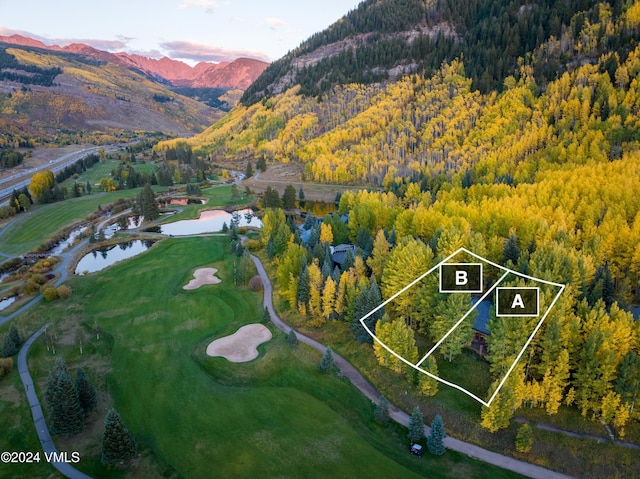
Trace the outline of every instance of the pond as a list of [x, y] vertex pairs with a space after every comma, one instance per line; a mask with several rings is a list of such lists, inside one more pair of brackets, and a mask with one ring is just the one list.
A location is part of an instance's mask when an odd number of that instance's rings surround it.
[[[229, 227], [234, 215], [221, 210], [202, 211], [198, 219], [175, 221], [177, 222], [160, 225], [149, 230], [147, 230], [167, 235], [176, 236], [183, 236], [200, 234], [221, 231], [225, 222]], [[250, 226], [258, 228], [262, 227], [262, 223], [260, 219], [256, 217], [250, 209], [234, 212], [237, 217], [239, 227], [246, 226]]]
[[107, 246], [94, 250], [83, 257], [78, 263], [75, 270], [75, 274], [82, 274], [86, 272], [91, 273], [99, 271], [119, 261], [131, 258], [142, 253], [147, 250], [153, 245], [154, 241], [146, 240], [135, 240], [131, 241]]
[[81, 235], [84, 230], [86, 229], [87, 225], [84, 225], [80, 227], [71, 231], [67, 239], [59, 243], [56, 247], [51, 250], [51, 254], [54, 255], [60, 254], [73, 244], [77, 238]]
[[14, 296], [12, 297], [10, 297], [0, 300], [0, 311], [1, 311], [7, 308], [16, 301], [17, 298]]
[[337, 205], [333, 202], [327, 203], [327, 202], [308, 200], [302, 200], [296, 202], [297, 205], [301, 212], [306, 214], [311, 213], [317, 218], [321, 218], [331, 213], [335, 213], [337, 210]]
[[131, 229], [135, 229], [141, 226], [144, 220], [144, 217], [137, 215], [130, 216], [122, 216], [118, 218], [116, 222], [109, 225], [103, 230], [104, 238], [110, 238], [119, 231], [124, 230]]

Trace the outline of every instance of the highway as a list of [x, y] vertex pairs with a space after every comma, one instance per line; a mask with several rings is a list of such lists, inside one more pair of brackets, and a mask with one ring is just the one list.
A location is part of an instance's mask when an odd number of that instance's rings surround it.
[[[101, 148], [107, 148], [98, 146], [83, 149], [83, 150], [66, 154], [43, 165], [25, 171], [0, 180], [0, 205], [6, 205], [14, 189], [21, 189], [29, 184], [33, 175], [39, 171], [50, 170], [55, 174], [66, 167], [87, 156], [98, 151]], [[12, 183], [7, 186], [6, 183]], [[116, 148], [120, 148], [119, 144]]]

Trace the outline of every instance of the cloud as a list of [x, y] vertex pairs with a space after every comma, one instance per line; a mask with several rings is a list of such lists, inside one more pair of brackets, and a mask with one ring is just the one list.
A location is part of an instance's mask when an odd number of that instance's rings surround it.
[[263, 52], [237, 49], [230, 49], [224, 48], [214, 45], [207, 45], [184, 41], [173, 41], [163, 43], [159, 46], [168, 51], [168, 56], [174, 59], [185, 59], [189, 60], [211, 62], [232, 61], [240, 57], [245, 57], [252, 58], [264, 61], [270, 61], [269, 57]]
[[273, 29], [284, 26], [286, 25], [284, 21], [278, 18], [274, 17], [267, 17], [260, 23], [271, 27]]
[[6, 36], [19, 35], [37, 40], [47, 45], [52, 45], [54, 41], [41, 36], [27, 31], [12, 29], [0, 26], [0, 36]]
[[234, 16], [235, 17], [230, 17], [229, 20], [233, 23], [244, 23], [244, 19], [240, 17]]
[[5, 36], [10, 36], [15, 34], [34, 39], [39, 41], [49, 46], [57, 45], [64, 46], [75, 43], [88, 45], [100, 50], [109, 51], [121, 51], [125, 49], [130, 41], [135, 38], [118, 35], [116, 40], [93, 39], [79, 38], [54, 38], [44, 37], [30, 32], [6, 28], [0, 26], [0, 35]]
[[160, 59], [165, 56], [160, 50], [154, 49], [152, 50], [128, 50], [127, 53], [132, 54], [138, 55], [149, 58], [154, 59]]
[[215, 1], [209, 0], [185, 0], [177, 7], [180, 9], [186, 9], [191, 7], [202, 8], [208, 13], [209, 13], [214, 9], [218, 7], [218, 5]]
[[74, 43], [79, 43], [88, 45], [100, 50], [112, 52], [118, 52], [126, 49], [128, 44], [128, 40], [114, 40], [92, 39], [58, 39], [54, 41], [62, 46]]

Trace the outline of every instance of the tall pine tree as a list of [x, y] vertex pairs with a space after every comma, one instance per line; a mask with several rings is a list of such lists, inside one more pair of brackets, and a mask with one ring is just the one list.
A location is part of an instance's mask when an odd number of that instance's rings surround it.
[[443, 455], [446, 450], [444, 443], [444, 439], [446, 436], [442, 419], [440, 415], [436, 415], [432, 423], [431, 427], [431, 431], [427, 439], [427, 447], [430, 453], [436, 455]]
[[136, 445], [133, 438], [124, 424], [120, 416], [115, 409], [110, 409], [105, 418], [105, 429], [102, 442], [102, 463], [106, 465], [109, 464], [117, 464], [125, 462], [131, 459], [136, 454]]
[[72, 379], [67, 371], [62, 371], [58, 378], [56, 388], [52, 399], [51, 430], [54, 434], [68, 436], [73, 435], [79, 432], [83, 429], [85, 421], [85, 415], [80, 403], [75, 383]]
[[80, 404], [86, 415], [95, 408], [97, 404], [97, 400], [96, 391], [93, 385], [89, 382], [85, 369], [79, 366], [76, 370], [76, 387]]
[[413, 443], [420, 441], [424, 438], [424, 428], [423, 415], [421, 411], [417, 405], [413, 410], [409, 420], [408, 429], [408, 436], [409, 440]]

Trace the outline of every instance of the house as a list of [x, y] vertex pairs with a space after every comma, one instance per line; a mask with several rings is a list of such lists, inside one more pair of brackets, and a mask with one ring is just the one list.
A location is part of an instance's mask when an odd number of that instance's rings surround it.
[[337, 265], [342, 269], [346, 257], [349, 250], [355, 258], [356, 247], [355, 245], [347, 244], [342, 244], [331, 248], [331, 258], [334, 264], [334, 266]]
[[[487, 355], [487, 346], [486, 337], [491, 334], [488, 328], [488, 324], [490, 317], [490, 311], [494, 304], [490, 301], [485, 299], [478, 304], [475, 309], [478, 312], [472, 328], [474, 332], [474, 336], [470, 347], [482, 356]], [[478, 298], [472, 297], [472, 301], [475, 306], [478, 302]]]

